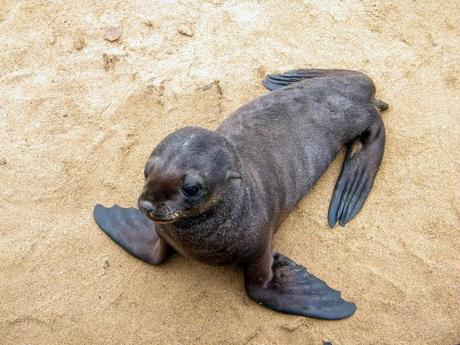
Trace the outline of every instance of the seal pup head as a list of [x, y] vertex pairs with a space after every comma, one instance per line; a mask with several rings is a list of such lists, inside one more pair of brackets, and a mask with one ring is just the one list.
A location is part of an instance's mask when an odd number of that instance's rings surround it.
[[145, 166], [144, 174], [145, 180], [143, 190], [138, 200], [138, 208], [156, 223], [171, 223], [185, 217], [195, 217], [205, 212], [219, 201], [221, 195], [232, 180], [241, 178], [239, 158], [231, 145], [221, 134], [198, 127], [186, 127], [170, 134], [155, 148]]

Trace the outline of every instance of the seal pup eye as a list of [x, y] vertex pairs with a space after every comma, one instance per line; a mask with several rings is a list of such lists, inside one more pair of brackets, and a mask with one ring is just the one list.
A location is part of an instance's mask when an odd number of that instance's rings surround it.
[[182, 189], [183, 194], [187, 197], [192, 197], [197, 195], [201, 188], [201, 185], [198, 183], [190, 183], [183, 186]]

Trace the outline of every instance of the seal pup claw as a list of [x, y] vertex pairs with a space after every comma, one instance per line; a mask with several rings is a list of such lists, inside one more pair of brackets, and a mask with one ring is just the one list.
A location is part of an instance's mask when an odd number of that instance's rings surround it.
[[139, 210], [97, 205], [94, 212], [95, 220], [102, 230], [129, 253], [146, 262], [156, 265], [162, 263], [174, 250], [187, 257], [211, 264], [237, 264], [243, 268], [247, 294], [255, 301], [277, 311], [323, 319], [341, 319], [352, 315], [356, 309], [355, 305], [342, 299], [341, 294], [285, 256], [273, 252], [273, 237], [281, 222], [318, 180], [343, 147], [347, 150], [342, 170], [334, 191], [328, 214], [328, 222], [331, 227], [338, 223], [344, 225], [358, 213], [368, 196], [383, 156], [385, 137], [385, 130], [378, 110], [385, 110], [389, 105], [375, 99], [375, 86], [366, 75], [355, 71], [310, 69], [270, 75], [262, 82], [271, 92], [261, 96], [238, 109], [214, 131], [196, 127], [182, 128], [168, 135], [153, 151], [145, 166], [145, 182], [138, 201]]

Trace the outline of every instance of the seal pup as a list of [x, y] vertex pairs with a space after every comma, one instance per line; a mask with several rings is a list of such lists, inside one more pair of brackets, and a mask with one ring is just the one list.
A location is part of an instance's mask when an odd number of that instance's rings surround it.
[[345, 224], [355, 216], [362, 207], [372, 186], [384, 152], [385, 130], [378, 110], [384, 110], [389, 106], [374, 98], [375, 88], [372, 81], [365, 75], [357, 71], [308, 69], [270, 75], [262, 82], [271, 92], [261, 96], [238, 109], [214, 131], [196, 127], [185, 127], [170, 134], [154, 149], [145, 166], [145, 182], [138, 203], [139, 210], [122, 208], [116, 205], [109, 209], [97, 204], [93, 213], [97, 224], [118, 244], [137, 258], [154, 265], [161, 264], [175, 251], [187, 257], [211, 264], [237, 264], [243, 267], [245, 288], [250, 298], [266, 307], [285, 313], [324, 319], [341, 319], [352, 315], [356, 309], [355, 305], [342, 299], [340, 293], [285, 256], [273, 252], [273, 236], [279, 225], [296, 204], [313, 186], [342, 148], [347, 148], [344, 163], [329, 206], [328, 223], [332, 227]]

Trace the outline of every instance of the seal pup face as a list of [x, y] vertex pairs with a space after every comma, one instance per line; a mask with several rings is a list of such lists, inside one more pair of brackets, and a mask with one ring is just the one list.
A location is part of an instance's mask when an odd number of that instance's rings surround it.
[[231, 145], [226, 139], [219, 134], [199, 127], [185, 127], [169, 135], [155, 148], [145, 166], [145, 181], [143, 189], [138, 201], [138, 208], [156, 223], [170, 223], [184, 217], [193, 217], [203, 213], [218, 202], [222, 193], [231, 179], [241, 178], [238, 158]]

